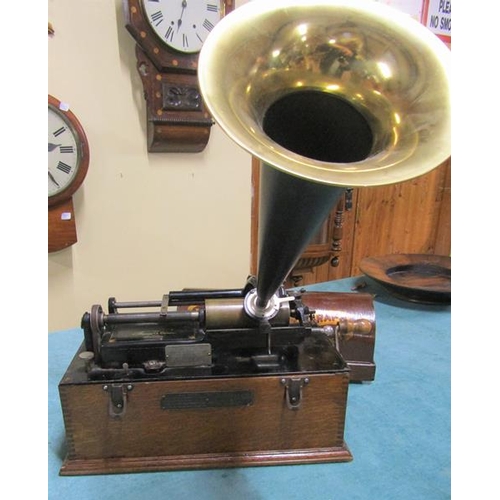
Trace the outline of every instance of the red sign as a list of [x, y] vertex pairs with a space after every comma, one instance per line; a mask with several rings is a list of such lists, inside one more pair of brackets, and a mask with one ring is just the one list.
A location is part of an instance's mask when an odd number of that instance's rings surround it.
[[422, 9], [422, 15], [421, 22], [434, 33], [443, 41], [448, 44], [451, 44], [451, 0], [423, 0]]

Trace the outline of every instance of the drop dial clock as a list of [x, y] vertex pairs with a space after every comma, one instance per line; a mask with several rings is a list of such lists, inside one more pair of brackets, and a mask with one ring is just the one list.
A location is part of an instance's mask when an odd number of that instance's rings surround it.
[[77, 242], [76, 226], [72, 196], [82, 184], [88, 171], [89, 161], [89, 147], [86, 135], [79, 121], [68, 106], [49, 94], [48, 99], [48, 250], [51, 252], [63, 249]]
[[197, 77], [198, 57], [204, 42], [212, 30], [222, 17], [233, 9], [233, 0], [123, 0], [126, 14], [126, 27], [136, 42], [136, 56], [138, 72], [143, 84], [147, 113], [147, 146], [149, 152], [182, 152], [194, 153], [202, 151], [207, 145], [213, 120], [205, 106], [199, 90]]

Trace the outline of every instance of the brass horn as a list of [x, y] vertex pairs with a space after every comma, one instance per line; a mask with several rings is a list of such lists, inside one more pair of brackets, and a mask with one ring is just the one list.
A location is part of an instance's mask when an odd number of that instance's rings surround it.
[[260, 319], [268, 316], [278, 289], [346, 187], [373, 186], [401, 182], [426, 173], [441, 164], [450, 154], [449, 49], [429, 30], [406, 14], [371, 0], [253, 0], [239, 7], [220, 21], [209, 35], [200, 54], [198, 71], [200, 88], [205, 102], [217, 123], [237, 144], [262, 161], [257, 286], [248, 313]]

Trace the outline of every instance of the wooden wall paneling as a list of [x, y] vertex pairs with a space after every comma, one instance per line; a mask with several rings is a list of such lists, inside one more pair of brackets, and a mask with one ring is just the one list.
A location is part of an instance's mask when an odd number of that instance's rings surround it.
[[[446, 187], [448, 178], [449, 162], [444, 162], [441, 166], [427, 174], [403, 183], [392, 185], [359, 189], [354, 234], [353, 254], [351, 275], [360, 274], [359, 265], [364, 257], [398, 253], [449, 254], [451, 243], [449, 215], [450, 210], [442, 205], [449, 203], [449, 191]], [[439, 252], [435, 251], [439, 246]]]
[[435, 247], [435, 254], [440, 255], [450, 255], [451, 251], [451, 157], [442, 166], [445, 172], [444, 183], [441, 189], [441, 201], [437, 229]]

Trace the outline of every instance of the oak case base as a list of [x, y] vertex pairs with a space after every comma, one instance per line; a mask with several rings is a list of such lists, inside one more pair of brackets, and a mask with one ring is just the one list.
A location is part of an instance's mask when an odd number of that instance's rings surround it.
[[[103, 381], [85, 381], [85, 365], [76, 355], [59, 386], [60, 395], [66, 431], [67, 456], [60, 471], [60, 475], [80, 475], [289, 464], [350, 461], [352, 457], [344, 441], [344, 430], [349, 374], [347, 367], [327, 373], [308, 372], [236, 377], [165, 380], [133, 380], [122, 384]], [[295, 386], [294, 395], [298, 394], [301, 403], [296, 407], [290, 404], [290, 380]], [[114, 404], [117, 396], [123, 395], [123, 403], [118, 411]]]
[[154, 472], [182, 470], [196, 470], [222, 468], [282, 465], [343, 462], [352, 461], [352, 455], [345, 444], [344, 446], [337, 448], [302, 450], [293, 452], [271, 451], [244, 453], [193, 455], [159, 456], [128, 458], [92, 459], [65, 459], [60, 471], [61, 476], [91, 475], [125, 473]]

